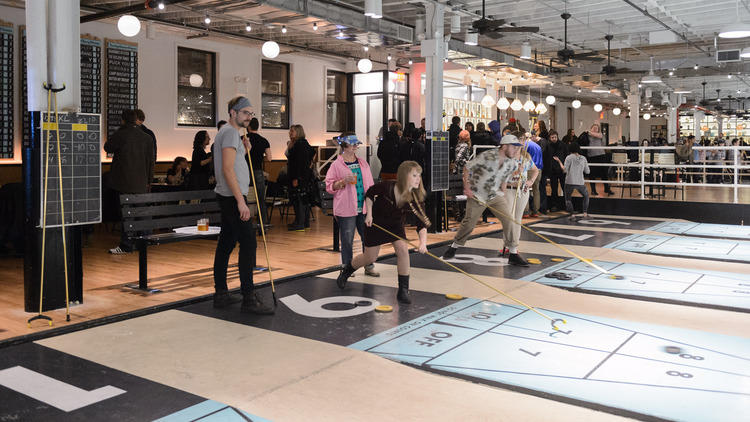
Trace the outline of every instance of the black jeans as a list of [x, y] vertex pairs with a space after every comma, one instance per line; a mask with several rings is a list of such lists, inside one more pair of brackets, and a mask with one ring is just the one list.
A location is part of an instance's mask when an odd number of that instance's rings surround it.
[[[607, 173], [608, 167], [598, 166], [592, 166], [590, 170], [590, 182], [592, 194], [596, 192], [596, 182], [594, 182], [595, 179], [599, 179], [603, 181], [608, 181]], [[588, 163], [610, 163], [609, 157], [605, 154], [603, 155], [593, 156], [588, 158]], [[608, 183], [603, 183], [605, 194], [611, 191]]]
[[254, 170], [253, 175], [254, 176], [255, 184], [258, 188], [257, 192], [258, 198], [258, 204], [259, 215], [258, 213], [259, 223], [261, 218], [264, 224], [269, 224], [268, 218], [265, 197], [266, 186], [265, 185], [266, 181], [262, 170]]
[[227, 269], [230, 256], [237, 242], [240, 242], [239, 259], [239, 271], [242, 296], [253, 295], [253, 270], [256, 260], [256, 240], [254, 226], [251, 220], [241, 221], [235, 198], [217, 195], [217, 201], [219, 205], [221, 214], [221, 228], [216, 249], [214, 263], [214, 279], [216, 292], [224, 292], [228, 291], [227, 282]]
[[[295, 218], [292, 225], [296, 227], [303, 228], [310, 227], [310, 221], [311, 207], [309, 203], [309, 199], [307, 197], [307, 193], [303, 191], [300, 191], [290, 199], [294, 208]], [[307, 182], [300, 181], [298, 186]]]
[[551, 198], [548, 202], [549, 208], [555, 207], [558, 209], [564, 209], [563, 200], [560, 196], [558, 190], [558, 186], [560, 186], [560, 190], [564, 192], [565, 184], [565, 177], [564, 173], [551, 173], [549, 176], [550, 180], [551, 192]]

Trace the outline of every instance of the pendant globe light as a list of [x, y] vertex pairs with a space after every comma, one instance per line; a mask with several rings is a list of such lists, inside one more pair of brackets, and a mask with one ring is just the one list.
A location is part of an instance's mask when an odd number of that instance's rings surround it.
[[646, 120], [650, 120], [651, 116], [649, 113], [645, 113], [643, 116], [643, 119]]
[[274, 41], [266, 41], [262, 46], [261, 50], [263, 55], [268, 58], [274, 58], [278, 56], [280, 51], [280, 46]]
[[488, 107], [495, 105], [495, 101], [493, 97], [489, 95], [489, 93], [482, 98], [481, 103], [483, 106]]
[[357, 64], [358, 70], [362, 73], [369, 73], [372, 69], [373, 65], [370, 59], [368, 58], [364, 58], [359, 60]]
[[574, 109], [577, 109], [581, 107], [581, 101], [577, 99], [575, 99], [571, 104]]
[[525, 111], [530, 112], [534, 111], [534, 110], [536, 106], [533, 101], [529, 97], [525, 103], [524, 102], [523, 108]]
[[545, 100], [547, 104], [552, 105], [554, 105], [556, 101], [556, 100], [555, 96], [550, 94], [550, 95], [547, 96]]
[[619, 107], [615, 107], [612, 111], [612, 112], [615, 116], [619, 116], [621, 113], [621, 109]]
[[120, 33], [127, 37], [131, 37], [135, 36], [139, 33], [141, 28], [141, 24], [137, 17], [130, 15], [122, 15], [118, 20], [117, 26]]
[[514, 101], [510, 104], [510, 108], [515, 111], [519, 111], [523, 108], [523, 104], [521, 102], [517, 97], [517, 89], [516, 92], [516, 98], [514, 98]]
[[510, 103], [506, 97], [505, 96], [503, 91], [502, 97], [498, 100], [498, 101], [496, 105], [499, 109], [504, 111], [508, 109], [510, 107]]
[[593, 107], [594, 111], [599, 112], [601, 112], [603, 108], [603, 106], [602, 105], [597, 103]]
[[539, 101], [536, 106], [535, 111], [538, 114], [544, 114], [548, 111], [542, 100], [542, 88], [540, 85], [539, 96]]

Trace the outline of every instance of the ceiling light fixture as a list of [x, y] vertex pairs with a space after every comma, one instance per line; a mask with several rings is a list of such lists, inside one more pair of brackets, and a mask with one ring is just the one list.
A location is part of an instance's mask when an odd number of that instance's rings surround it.
[[392, 59], [392, 58], [391, 54], [388, 54], [387, 57], [387, 61], [391, 61]]
[[687, 94], [692, 93], [692, 91], [684, 88], [682, 87], [675, 89], [674, 92], [676, 94]]
[[746, 47], [741, 50], [740, 57], [745, 58], [750, 58], [750, 47]]
[[495, 101], [493, 97], [488, 94], [490, 93], [486, 94], [485, 95], [481, 100], [481, 104], [486, 107], [490, 107], [493, 105], [495, 105]]
[[262, 46], [262, 53], [264, 57], [270, 58], [274, 58], [278, 56], [280, 51], [279, 45], [274, 41], [266, 41]]
[[285, 25], [282, 25], [282, 27], [281, 32], [285, 34], [286, 32], [287, 34], [287, 29]]
[[695, 64], [693, 68], [695, 69], [693, 70], [698, 70], [699, 67], [698, 64]]
[[525, 41], [521, 46], [520, 58], [523, 59], [531, 59], [531, 47], [528, 41]]
[[643, 119], [646, 120], [650, 120], [651, 116], [649, 113], [645, 113], [643, 116]]
[[345, 35], [342, 30], [340, 30], [338, 36], [338, 38], [342, 39], [345, 38]]
[[207, 13], [204, 19], [204, 23], [206, 24], [210, 24], [211, 23], [211, 19], [209, 15]]
[[737, 38], [744, 38], [750, 36], [750, 26], [741, 22], [740, 17], [739, 0], [736, 0], [736, 15], [737, 19], [734, 23], [724, 26], [721, 30], [718, 35], [721, 38], [728, 38], [732, 39]]
[[616, 108], [613, 108], [612, 112], [615, 116], [619, 116], [621, 113], [621, 109], [618, 107], [614, 107]]
[[525, 103], [523, 105], [523, 109], [528, 112], [531, 112], [535, 110], [536, 106], [529, 96], [529, 97]]
[[571, 104], [574, 109], [577, 109], [581, 107], [581, 101], [577, 99], [576, 98]]
[[467, 31], [465, 34], [465, 39], [464, 43], [467, 45], [474, 46], [478, 45], [478, 33], [474, 33]]
[[451, 16], [450, 32], [453, 33], [460, 33], [461, 31], [461, 17], [459, 14], [455, 13]]
[[598, 103], [593, 106], [594, 111], [599, 112], [601, 112], [603, 108], [604, 107], [600, 104]]
[[318, 30], [318, 26], [317, 22], [314, 22], [313, 25], [313, 30], [316, 31]]
[[653, 70], [653, 56], [650, 57], [651, 64], [650, 68], [649, 75], [645, 76], [641, 79], [641, 83], [646, 84], [657, 84], [662, 83], [661, 79], [658, 75], [654, 75]]
[[413, 64], [413, 60], [411, 59], [409, 59], [408, 64], [411, 66]]
[[556, 99], [554, 95], [548, 95], [545, 100], [547, 104], [552, 105], [554, 105], [556, 101]]
[[373, 65], [370, 59], [366, 58], [365, 58], [358, 60], [357, 66], [358, 70], [362, 73], [369, 73], [372, 69]]
[[130, 15], [123, 15], [118, 19], [117, 28], [121, 34], [127, 37], [133, 37], [139, 33], [141, 28], [141, 24], [137, 17]]
[[246, 27], [245, 28], [247, 32], [250, 32], [252, 29], [250, 24], [246, 24]]
[[365, 52], [369, 51], [369, 46], [364, 46], [363, 49]]
[[165, 5], [163, 1], [160, 1], [157, 6], [159, 10], [163, 10], [165, 9]]
[[382, 9], [382, 0], [365, 0], [365, 10], [364, 15], [370, 17], [374, 19], [378, 19], [382, 18], [383, 14]]
[[444, 60], [445, 63], [448, 63], [449, 61], [450, 60], [446, 57]]
[[595, 86], [592, 90], [592, 92], [597, 93], [610, 93], [610, 89], [603, 85], [601, 78], [601, 74], [599, 84]]

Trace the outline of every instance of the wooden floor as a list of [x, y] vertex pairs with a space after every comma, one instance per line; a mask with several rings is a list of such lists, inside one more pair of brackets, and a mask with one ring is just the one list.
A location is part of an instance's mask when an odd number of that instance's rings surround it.
[[[65, 309], [45, 313], [54, 319], [54, 328], [67, 324], [73, 324], [213, 293], [212, 269], [215, 246], [215, 240], [200, 240], [162, 245], [149, 249], [149, 286], [163, 290], [158, 294], [148, 294], [125, 288], [124, 285], [138, 283], [138, 253], [118, 256], [108, 254], [107, 250], [119, 242], [119, 233], [107, 231], [103, 225], [98, 225], [83, 251], [84, 303], [71, 308], [71, 323], [65, 322]], [[316, 218], [312, 223], [312, 230], [305, 232], [288, 232], [284, 221], [275, 212], [268, 238], [274, 279], [277, 279], [340, 264], [340, 255], [332, 251], [332, 218], [321, 214], [316, 208]], [[50, 329], [39, 321], [30, 330], [25, 322], [32, 314], [23, 311], [23, 262], [22, 258], [0, 257], [0, 340]], [[732, 189], [691, 187], [686, 190], [686, 200], [704, 202], [732, 202]], [[430, 244], [454, 238], [453, 232], [428, 235]], [[229, 288], [239, 287], [236, 265], [229, 270]], [[475, 234], [501, 229], [499, 224], [479, 225]], [[750, 189], [740, 189], [740, 203], [750, 203]], [[626, 187], [624, 197], [638, 198], [640, 194], [638, 188], [629, 192]], [[266, 265], [259, 238], [258, 265]], [[268, 281], [268, 273], [256, 274], [255, 283]], [[417, 236], [413, 230], [407, 230], [409, 238], [415, 240]], [[381, 254], [391, 253], [393, 249], [387, 246], [381, 250]], [[620, 187], [614, 187], [615, 198], [621, 197]], [[229, 264], [236, 263], [236, 250]], [[669, 191], [666, 199], [671, 201], [673, 192]], [[601, 195], [603, 191], [601, 184], [598, 188]], [[676, 200], [680, 199], [679, 191]]]
[[[213, 293], [212, 269], [216, 240], [199, 240], [162, 245], [149, 248], [149, 287], [160, 289], [163, 293], [149, 294], [123, 287], [128, 284], [138, 284], [138, 253], [115, 256], [106, 251], [119, 243], [119, 232], [108, 232], [104, 225], [98, 225], [83, 251], [83, 273], [84, 303], [71, 307], [71, 323], [65, 322], [65, 309], [44, 313], [54, 319], [53, 328], [95, 319]], [[332, 217], [321, 214], [316, 208], [316, 217], [309, 232], [289, 232], [276, 212], [272, 221], [274, 225], [267, 234], [271, 265], [275, 279], [333, 266], [340, 264], [340, 254], [332, 251]], [[29, 329], [25, 321], [35, 314], [24, 312], [23, 258], [1, 257], [0, 262], [0, 340], [51, 329], [39, 320]], [[230, 289], [239, 287], [236, 248], [230, 260], [228, 279]], [[453, 232], [429, 235], [428, 242], [435, 243], [453, 238]], [[475, 233], [480, 233], [501, 229], [501, 224], [480, 224]], [[259, 267], [267, 264], [259, 237], [257, 260]], [[259, 273], [253, 278], [256, 283], [268, 282], [268, 273]], [[393, 253], [389, 244], [381, 249], [381, 254]], [[416, 242], [416, 232], [410, 229], [406, 235]], [[355, 250], [360, 246], [355, 235]], [[355, 276], [363, 277], [359, 271]]]

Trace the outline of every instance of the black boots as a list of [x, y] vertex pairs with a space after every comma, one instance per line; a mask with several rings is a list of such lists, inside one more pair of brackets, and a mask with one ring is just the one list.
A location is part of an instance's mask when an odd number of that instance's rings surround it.
[[242, 300], [241, 311], [243, 313], [248, 313], [260, 315], [270, 315], [274, 314], [275, 310], [272, 306], [268, 306], [262, 303], [259, 293], [255, 292], [253, 294], [245, 295]]
[[442, 256], [442, 258], [446, 260], [454, 258], [457, 250], [458, 249], [451, 246], [449, 246]]
[[339, 288], [343, 290], [345, 287], [348, 279], [355, 271], [351, 264], [347, 264], [341, 269], [340, 273], [337, 278], [336, 283]]
[[401, 303], [407, 304], [411, 304], [411, 301], [409, 297], [409, 275], [398, 275], [398, 286], [397, 301]]

